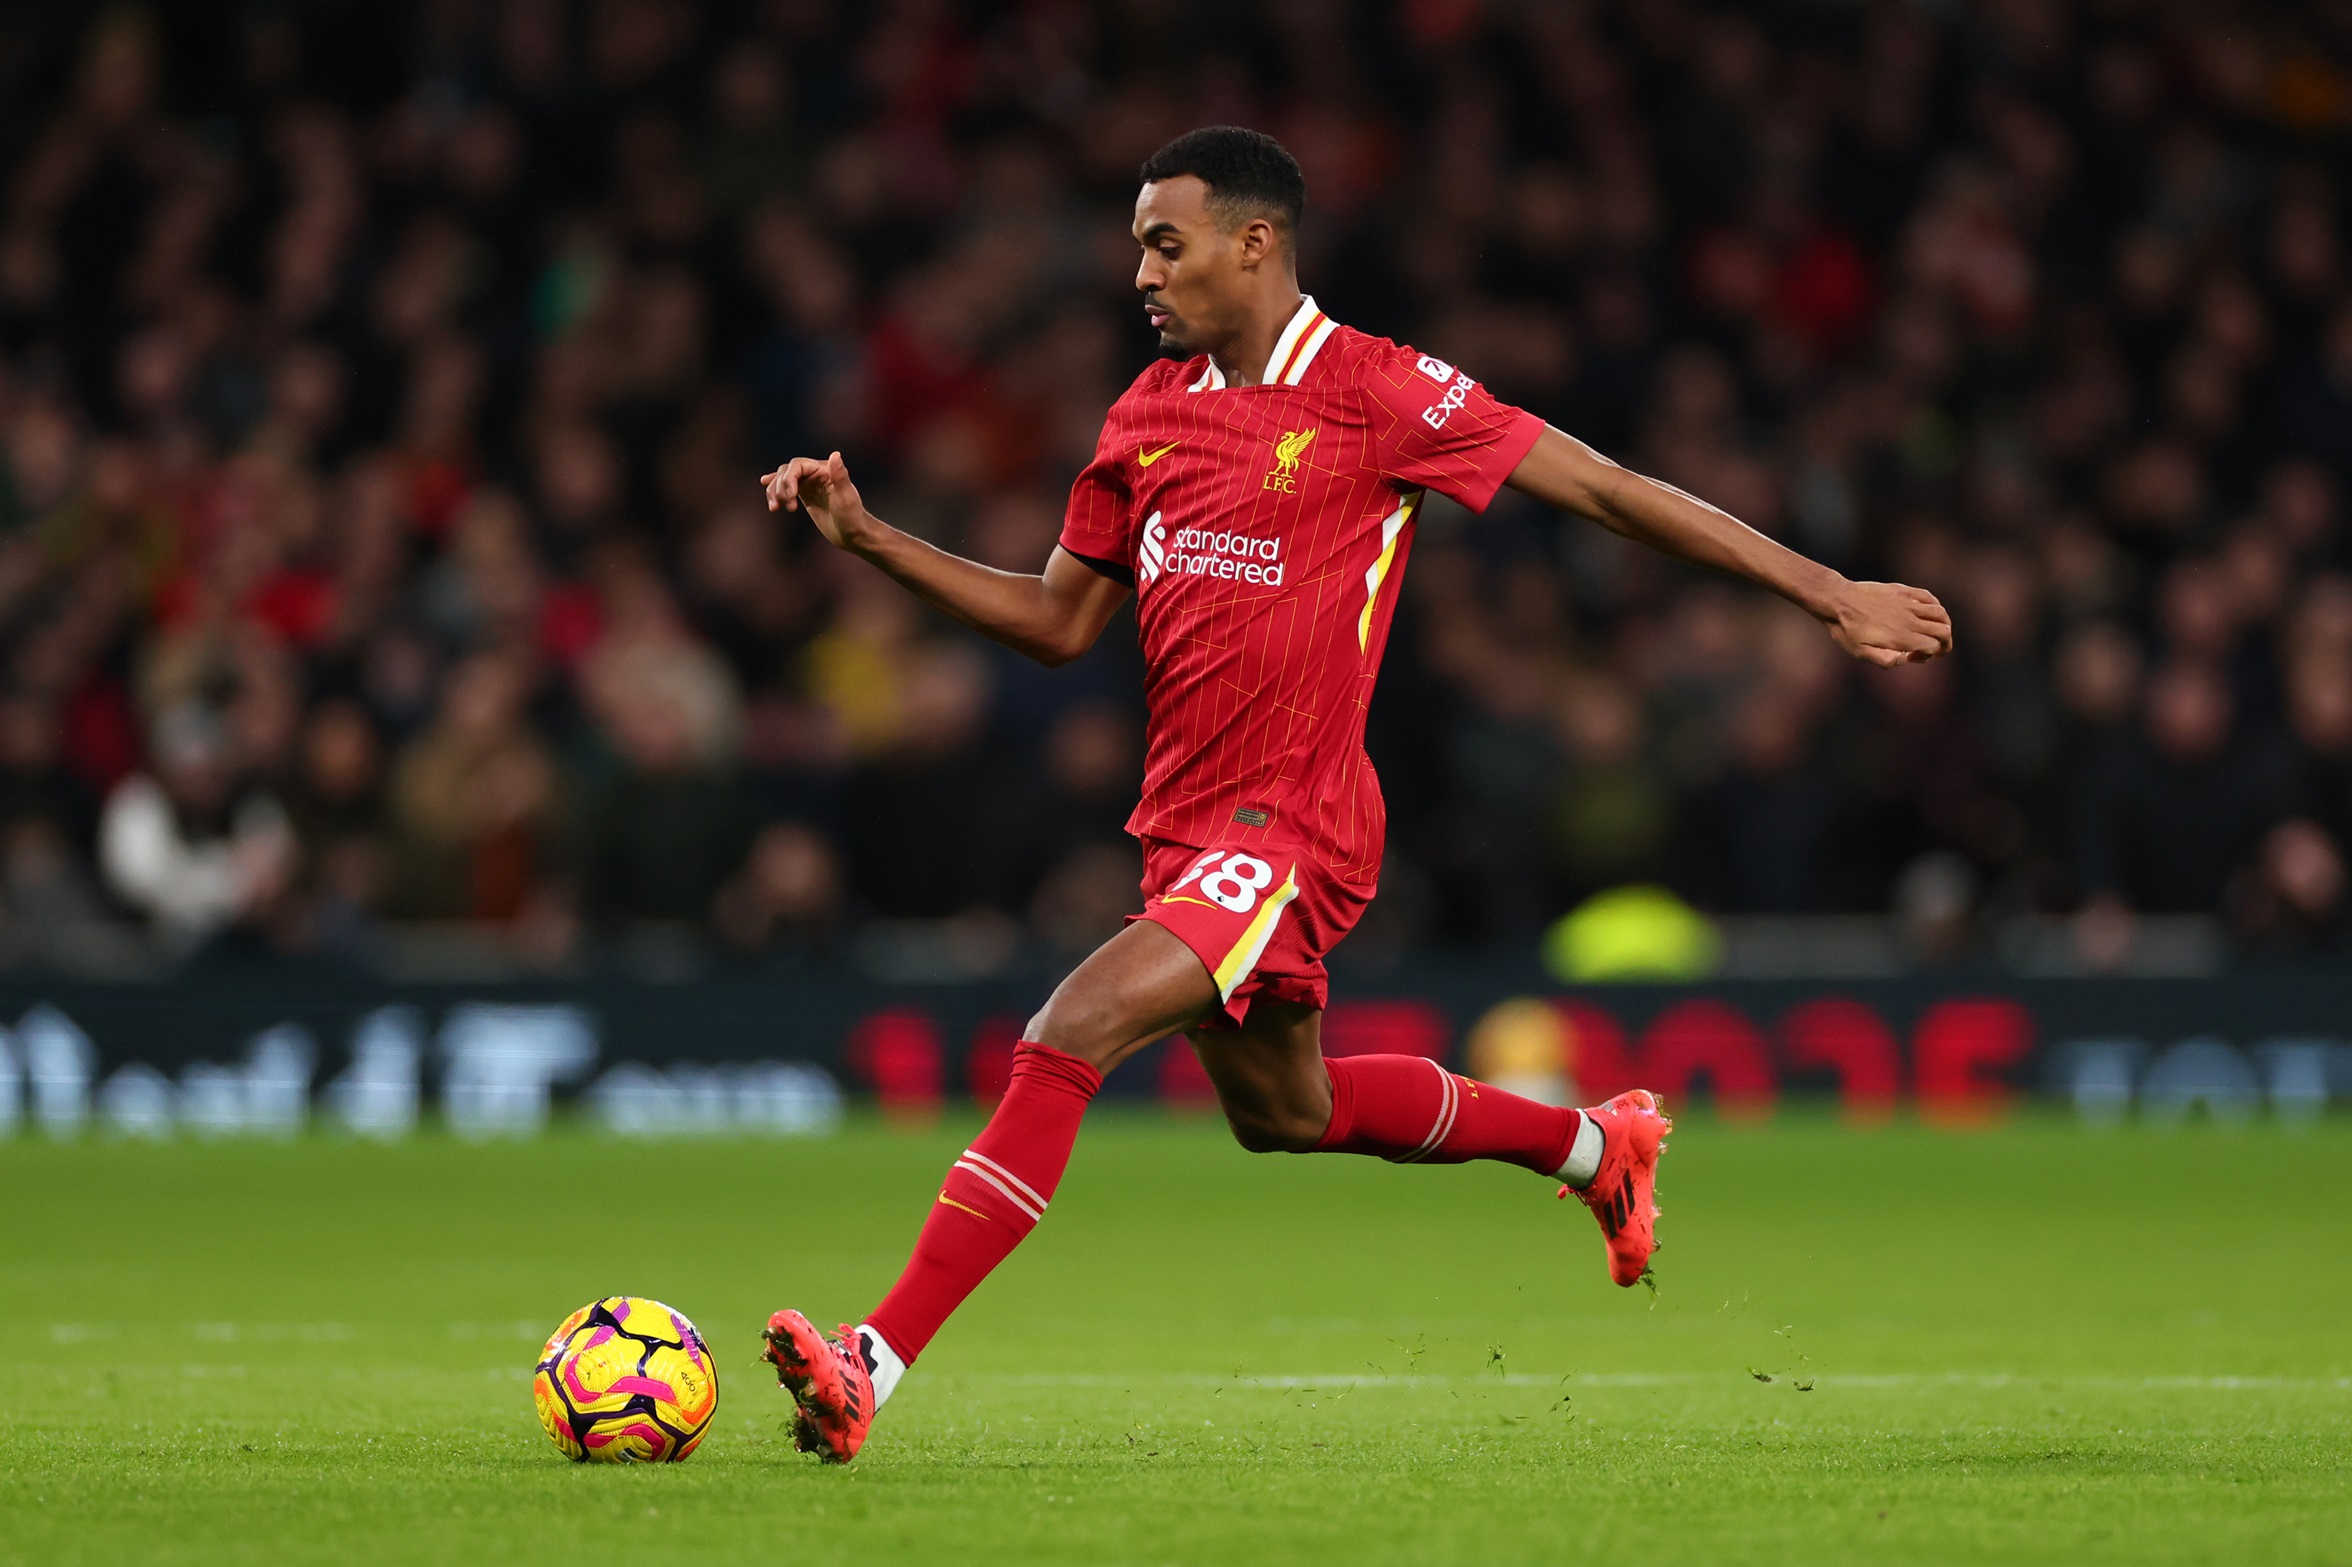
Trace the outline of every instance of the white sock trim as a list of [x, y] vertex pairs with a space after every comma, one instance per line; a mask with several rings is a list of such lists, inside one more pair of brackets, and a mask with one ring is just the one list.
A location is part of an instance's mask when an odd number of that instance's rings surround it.
[[968, 1156], [957, 1161], [955, 1168], [963, 1170], [992, 1187], [1034, 1224], [1042, 1220], [1043, 1206], [1032, 1207], [1007, 1184], [989, 1169], [975, 1163]]
[[1450, 1131], [1458, 1112], [1459, 1086], [1453, 1074], [1440, 1063], [1432, 1061], [1433, 1067], [1439, 1072], [1441, 1081], [1441, 1100], [1431, 1130], [1420, 1145], [1411, 1152], [1395, 1157], [1392, 1162], [1416, 1162], [1439, 1148]]
[[1556, 1177], [1572, 1188], [1588, 1187], [1597, 1174], [1603, 1153], [1604, 1138], [1596, 1118], [1580, 1111], [1578, 1131], [1566, 1162], [1557, 1173]]
[[871, 1376], [877, 1410], [886, 1402], [907, 1370], [906, 1364], [874, 1328], [861, 1323], [856, 1329], [872, 1367]]
[[1048, 1199], [999, 1162], [968, 1148], [959, 1160], [980, 1167], [975, 1173], [994, 1172], [1031, 1203], [1040, 1215], [1048, 1204]]

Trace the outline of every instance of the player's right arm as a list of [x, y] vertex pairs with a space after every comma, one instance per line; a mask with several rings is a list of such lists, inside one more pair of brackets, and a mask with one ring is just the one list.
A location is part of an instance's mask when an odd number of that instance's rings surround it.
[[1395, 345], [1380, 344], [1358, 380], [1372, 412], [1372, 436], [1383, 472], [1400, 484], [1435, 489], [1480, 512], [1502, 484], [1671, 555], [1747, 578], [1793, 601], [1817, 617], [1846, 652], [1880, 667], [1931, 659], [1952, 651], [1951, 618], [1932, 593], [1902, 584], [1852, 581], [1829, 567], [1813, 562], [1687, 492], [1627, 470], [1576, 439], [1500, 401], [1451, 364]]
[[822, 535], [837, 547], [866, 559], [928, 603], [975, 630], [1049, 666], [1068, 663], [1091, 647], [1129, 592], [1128, 586], [1109, 578], [1057, 545], [1040, 575], [1000, 571], [941, 550], [876, 518], [866, 509], [838, 451], [824, 459], [796, 458], [763, 477], [769, 510], [805, 510]]
[[1668, 554], [1752, 580], [1799, 605], [1820, 620], [1841, 649], [1880, 668], [1925, 661], [1952, 651], [1954, 638], [1950, 615], [1931, 592], [1904, 584], [1858, 581], [1796, 553], [1724, 511], [1672, 485], [1632, 472], [1558, 429], [1546, 426], [1506, 482], [1521, 492]]

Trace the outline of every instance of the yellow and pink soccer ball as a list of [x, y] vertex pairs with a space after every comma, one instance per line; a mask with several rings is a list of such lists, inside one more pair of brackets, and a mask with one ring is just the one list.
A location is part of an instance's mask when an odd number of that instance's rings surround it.
[[716, 1370], [702, 1335], [684, 1315], [660, 1302], [642, 1297], [610, 1296], [567, 1316], [547, 1342], [535, 1371], [534, 1399], [542, 1424], [561, 1451], [579, 1462], [676, 1462], [689, 1456], [706, 1431], [718, 1404]]

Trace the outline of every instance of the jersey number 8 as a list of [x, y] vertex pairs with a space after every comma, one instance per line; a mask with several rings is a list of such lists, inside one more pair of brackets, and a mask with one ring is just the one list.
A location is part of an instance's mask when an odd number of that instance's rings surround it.
[[1272, 867], [1266, 862], [1248, 854], [1211, 851], [1200, 859], [1168, 892], [1172, 896], [1199, 877], [1201, 894], [1232, 913], [1248, 913], [1256, 904], [1260, 893], [1272, 883]]

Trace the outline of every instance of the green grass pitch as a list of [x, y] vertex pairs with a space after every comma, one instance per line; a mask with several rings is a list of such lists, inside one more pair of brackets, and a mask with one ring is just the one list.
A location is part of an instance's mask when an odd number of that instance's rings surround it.
[[[1689, 1116], [1665, 1164], [1658, 1297], [1608, 1286], [1591, 1220], [1519, 1171], [1242, 1155], [1209, 1123], [1098, 1113], [1045, 1226], [933, 1345], [850, 1470], [825, 1470], [789, 1451], [773, 1381], [754, 1365], [755, 1330], [773, 1306], [796, 1302], [827, 1322], [865, 1307], [886, 1284], [969, 1120], [910, 1135], [863, 1124], [826, 1143], [621, 1144], [571, 1132], [530, 1143], [51, 1145], [25, 1136], [0, 1146], [0, 1268], [8, 1349], [0, 1368], [0, 1562], [82, 1562], [1339, 1563], [2158, 1562], [2352, 1563], [2352, 1124], [2098, 1133], [2034, 1119], [1998, 1132], [1850, 1131], [1804, 1115], [1745, 1131]], [[526, 1371], [542, 1337], [570, 1307], [615, 1290], [661, 1296], [700, 1322], [722, 1366], [717, 1425], [690, 1463], [629, 1471], [564, 1463], [534, 1423]]]

